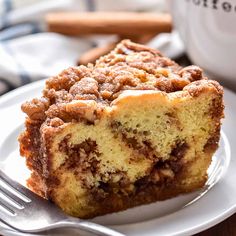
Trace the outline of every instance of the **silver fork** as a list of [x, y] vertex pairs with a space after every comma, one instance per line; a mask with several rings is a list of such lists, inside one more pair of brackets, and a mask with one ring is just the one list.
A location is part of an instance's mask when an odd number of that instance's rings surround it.
[[0, 170], [0, 220], [12, 228], [18, 231], [26, 233], [35, 233], [57, 228], [62, 228], [66, 227], [75, 228], [98, 235], [115, 236], [123, 236], [125, 235], [104, 226], [91, 222], [67, 216], [57, 207], [52, 203], [38, 196], [23, 186], [9, 178], [4, 172]]

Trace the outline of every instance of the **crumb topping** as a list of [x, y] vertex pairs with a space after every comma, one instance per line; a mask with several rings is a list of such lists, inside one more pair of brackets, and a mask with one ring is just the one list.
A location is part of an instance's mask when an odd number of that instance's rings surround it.
[[[64, 121], [79, 118], [77, 117], [88, 119], [82, 115], [87, 113], [79, 110], [77, 105], [75, 110], [75, 101], [94, 101], [98, 103], [97, 108], [101, 110], [105, 106], [109, 106], [124, 90], [157, 90], [169, 93], [183, 90], [185, 86], [196, 80], [205, 79], [202, 74], [202, 70], [196, 66], [191, 66], [183, 68], [168, 58], [164, 57], [158, 50], [151, 49], [145, 46], [133, 43], [128, 40], [124, 40], [111, 52], [107, 55], [99, 59], [94, 65], [90, 64], [86, 66], [72, 67], [65, 70], [58, 75], [48, 79], [41, 99], [35, 99], [22, 105], [22, 110], [33, 120], [41, 120], [59, 118]], [[90, 113], [89, 118], [93, 117]], [[79, 106], [83, 110], [83, 106]], [[67, 104], [74, 103], [71, 105]]]

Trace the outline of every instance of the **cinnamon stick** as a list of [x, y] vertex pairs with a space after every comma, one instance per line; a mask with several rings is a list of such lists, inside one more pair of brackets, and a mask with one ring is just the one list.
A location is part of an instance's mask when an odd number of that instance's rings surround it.
[[170, 14], [164, 14], [124, 12], [88, 12], [84, 13], [78, 12], [63, 12], [61, 13], [49, 13], [46, 17], [46, 22], [48, 26], [48, 30], [50, 31], [68, 35], [73, 35], [104, 34], [114, 34], [130, 36], [142, 34], [157, 34], [161, 32], [170, 32], [172, 28], [172, 23]]
[[[120, 39], [115, 42], [109, 43], [103, 46], [93, 48], [89, 50], [80, 56], [80, 57], [77, 64], [80, 65], [86, 65], [89, 63], [95, 63], [96, 60], [102, 56], [108, 54], [111, 50], [115, 48], [116, 44], [123, 39], [127, 39], [128, 37], [123, 35], [118, 38]], [[141, 36], [135, 36], [131, 38], [130, 39], [135, 42], [138, 43], [144, 44], [151, 40], [155, 35], [143, 35]]]
[[115, 47], [116, 43], [109, 43], [103, 46], [99, 47], [97, 47], [93, 48], [81, 55], [77, 64], [80, 65], [87, 65], [89, 63], [93, 63], [99, 58], [102, 56], [107, 54]]

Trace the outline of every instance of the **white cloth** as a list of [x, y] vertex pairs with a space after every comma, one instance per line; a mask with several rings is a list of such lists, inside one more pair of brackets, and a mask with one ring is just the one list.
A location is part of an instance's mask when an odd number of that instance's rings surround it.
[[81, 11], [116, 11], [120, 10], [139, 11], [147, 11], [155, 9], [163, 10], [163, 0], [73, 0], [0, 0], [0, 95], [12, 89], [23, 85], [27, 83], [51, 76], [57, 74], [64, 68], [75, 65], [78, 59], [80, 54], [92, 47], [94, 44], [91, 40], [87, 39], [68, 37], [60, 34], [45, 32], [44, 19], [44, 15], [49, 12], [56, 11], [76, 10]]

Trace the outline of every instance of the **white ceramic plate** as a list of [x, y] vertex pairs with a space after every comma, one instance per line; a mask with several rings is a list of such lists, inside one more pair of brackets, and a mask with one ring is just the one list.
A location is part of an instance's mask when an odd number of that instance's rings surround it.
[[[168, 200], [134, 208], [121, 212], [95, 218], [93, 221], [109, 226], [127, 235], [139, 236], [151, 236], [190, 235], [199, 232], [212, 226], [218, 223], [236, 212], [236, 159], [233, 157], [236, 152], [236, 136], [235, 132], [236, 110], [235, 102], [236, 98], [235, 94], [225, 88], [225, 103], [226, 107], [223, 125], [223, 131], [221, 136], [220, 147], [215, 155], [211, 166], [209, 169], [209, 181], [205, 188], [200, 191], [178, 197]], [[40, 81], [20, 88], [5, 95], [0, 98], [0, 161], [0, 168], [5, 169], [8, 175], [24, 184], [28, 174], [24, 164], [24, 159], [19, 156], [17, 137], [23, 128], [24, 116], [20, 109], [20, 104], [25, 101], [40, 95], [44, 82]], [[0, 233], [6, 235], [26, 235], [11, 230], [4, 225], [0, 225]], [[47, 232], [46, 235], [77, 235], [74, 230], [66, 231], [55, 231]]]

